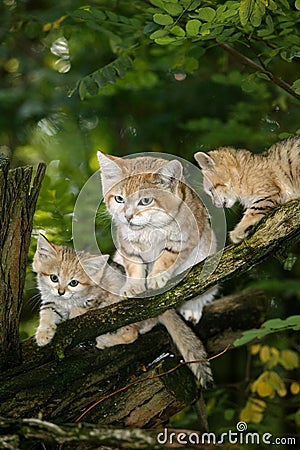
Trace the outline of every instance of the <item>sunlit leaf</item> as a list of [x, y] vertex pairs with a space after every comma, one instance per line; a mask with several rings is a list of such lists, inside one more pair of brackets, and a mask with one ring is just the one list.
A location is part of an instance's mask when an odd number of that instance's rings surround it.
[[287, 349], [286, 350], [282, 350], [280, 353], [280, 357], [279, 361], [282, 366], [287, 370], [291, 370], [295, 369], [299, 367], [299, 358], [298, 354], [295, 351]]
[[183, 28], [177, 25], [176, 25], [170, 29], [170, 33], [174, 34], [174, 35], [179, 37], [183, 37], [185, 36], [185, 32]]
[[193, 37], [198, 35], [199, 29], [201, 25], [201, 23], [200, 21], [196, 19], [191, 19], [193, 20], [189, 20], [186, 25], [186, 32], [188, 36]]
[[163, 2], [163, 9], [169, 14], [173, 16], [177, 16], [181, 14], [183, 11], [183, 7], [178, 3]]
[[156, 13], [158, 14], [154, 14], [153, 18], [154, 22], [160, 25], [170, 25], [174, 22], [172, 17], [170, 15], [164, 14], [160, 14]]
[[216, 15], [216, 11], [213, 8], [209, 7], [203, 7], [205, 8], [200, 8], [198, 11], [198, 17], [202, 20], [209, 22], [212, 22], [214, 19]]

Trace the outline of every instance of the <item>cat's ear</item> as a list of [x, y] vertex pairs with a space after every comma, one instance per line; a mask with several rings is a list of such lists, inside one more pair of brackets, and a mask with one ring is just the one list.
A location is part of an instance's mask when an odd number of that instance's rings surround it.
[[44, 264], [53, 259], [57, 257], [57, 254], [54, 245], [49, 242], [46, 238], [46, 237], [41, 234], [40, 234], [37, 241], [37, 248], [33, 259], [32, 268], [34, 272], [38, 272], [43, 269], [42, 268]]
[[57, 256], [57, 254], [54, 245], [50, 243], [44, 235], [40, 234], [39, 235], [37, 242], [37, 247], [36, 252], [41, 259], [50, 259]]
[[166, 164], [156, 172], [158, 174], [168, 178], [172, 180], [181, 180], [183, 175], [183, 168], [181, 163], [177, 160], [172, 160]]
[[213, 160], [207, 153], [203, 152], [197, 152], [194, 156], [201, 169], [206, 170], [210, 170], [210, 171], [214, 170], [214, 162]]
[[101, 255], [99, 256], [89, 255], [80, 260], [80, 262], [84, 270], [89, 277], [94, 281], [99, 282], [105, 267], [109, 258], [109, 255]]
[[98, 150], [97, 155], [100, 166], [101, 172], [101, 178], [103, 193], [104, 195], [117, 183], [121, 181], [124, 177], [121, 166], [115, 161], [122, 160], [121, 158], [114, 157], [103, 153]]

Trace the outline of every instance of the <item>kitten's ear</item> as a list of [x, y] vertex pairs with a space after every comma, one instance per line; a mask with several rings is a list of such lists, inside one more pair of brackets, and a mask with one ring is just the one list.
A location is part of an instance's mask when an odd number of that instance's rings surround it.
[[102, 255], [98, 256], [90, 255], [80, 260], [80, 262], [84, 270], [90, 278], [94, 281], [95, 281], [99, 282], [105, 267], [109, 258], [109, 255]]
[[201, 169], [206, 170], [213, 170], [214, 168], [214, 162], [212, 158], [206, 153], [202, 152], [199, 152], [195, 154], [194, 157], [199, 165]]
[[172, 180], [181, 180], [183, 175], [183, 168], [181, 163], [177, 160], [172, 160], [166, 164], [160, 169], [156, 172], [164, 177], [170, 178]]
[[113, 186], [124, 178], [123, 174], [122, 169], [118, 163], [117, 165], [117, 161], [123, 159], [107, 155], [99, 151], [98, 150], [97, 155], [100, 166], [101, 172], [101, 178], [103, 193], [104, 196]]
[[40, 258], [45, 259], [49, 259], [57, 256], [57, 253], [53, 244], [50, 243], [44, 235], [40, 234], [39, 235], [37, 242], [37, 247], [36, 252]]
[[46, 238], [46, 237], [41, 234], [40, 233], [37, 242], [37, 248], [34, 257], [32, 267], [34, 272], [39, 272], [43, 265], [47, 262], [57, 257], [57, 254], [54, 245], [49, 242]]

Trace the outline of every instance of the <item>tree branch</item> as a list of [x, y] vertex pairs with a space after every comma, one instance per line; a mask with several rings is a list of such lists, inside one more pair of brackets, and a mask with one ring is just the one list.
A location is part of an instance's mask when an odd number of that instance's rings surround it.
[[251, 59], [247, 57], [229, 45], [224, 43], [219, 43], [219, 46], [224, 49], [227, 53], [231, 54], [234, 58], [241, 61], [242, 63], [258, 72], [267, 75], [270, 80], [275, 84], [285, 91], [298, 100], [300, 100], [300, 95], [296, 93], [288, 83], [281, 79], [261, 65], [258, 64]]
[[203, 441], [200, 431], [174, 429], [154, 430], [143, 430], [139, 428], [134, 428], [128, 429], [95, 425], [86, 423], [80, 424], [63, 424], [59, 425], [38, 419], [8, 419], [0, 417], [0, 448], [7, 448], [11, 450], [18, 450], [20, 442], [25, 442], [33, 446], [42, 440], [45, 444], [64, 444], [64, 448], [75, 448], [79, 442], [85, 444], [84, 448], [99, 448], [105, 446], [121, 449], [155, 450], [165, 448], [186, 448], [191, 435], [190, 445], [197, 449], [203, 449], [205, 444], [205, 449], [215, 448], [213, 445], [211, 447], [203, 435]]
[[[276, 209], [263, 219], [258, 225], [251, 236], [238, 245], [228, 245], [225, 249], [193, 267], [183, 280], [176, 286], [162, 294], [148, 298], [129, 299], [102, 309], [88, 312], [83, 316], [77, 317], [60, 325], [57, 329], [57, 333], [52, 343], [43, 348], [38, 349], [33, 341], [25, 341], [22, 346], [24, 362], [32, 360], [37, 361], [47, 360], [54, 355], [62, 357], [65, 349], [74, 347], [87, 340], [94, 340], [96, 336], [116, 330], [122, 326], [157, 316], [166, 310], [180, 305], [185, 301], [203, 293], [209, 289], [233, 277], [244, 273], [263, 261], [275, 252], [290, 244], [294, 240], [299, 238], [300, 232], [300, 201], [294, 200]], [[204, 269], [209, 272], [210, 268], [215, 268], [209, 276], [201, 281]]]

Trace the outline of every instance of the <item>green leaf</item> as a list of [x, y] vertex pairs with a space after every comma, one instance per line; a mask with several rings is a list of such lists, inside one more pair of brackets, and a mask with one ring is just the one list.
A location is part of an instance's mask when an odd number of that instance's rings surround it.
[[176, 36], [179, 37], [183, 37], [185, 36], [185, 32], [184, 29], [177, 25], [176, 25], [170, 29], [170, 32]]
[[168, 33], [168, 31], [164, 29], [159, 29], [161, 30], [158, 30], [154, 32], [150, 35], [150, 39], [154, 39], [153, 40], [166, 36]]
[[169, 14], [173, 16], [177, 16], [181, 14], [183, 12], [183, 8], [180, 4], [167, 2], [163, 2], [163, 9]]
[[160, 25], [171, 25], [174, 21], [172, 17], [170, 15], [157, 13], [158, 14], [154, 14], [153, 18], [154, 22]]
[[155, 42], [159, 45], [166, 45], [176, 42], [176, 38], [172, 38], [171, 36], [166, 36], [162, 37], [155, 39]]
[[300, 94], [300, 79], [297, 79], [292, 85], [293, 90], [298, 94]]
[[159, 7], [163, 9], [164, 1], [162, 0], [151, 0], [151, 3], [155, 6]]
[[207, 22], [212, 22], [216, 15], [216, 11], [213, 8], [209, 7], [203, 7], [205, 8], [200, 8], [198, 12], [198, 17], [202, 20], [206, 21]]
[[252, 13], [254, 5], [254, 0], [241, 0], [240, 5], [239, 12], [240, 20], [242, 25], [245, 26], [249, 20], [250, 17]]
[[266, 10], [265, 6], [262, 0], [256, 0], [254, 4], [254, 5], [250, 19], [251, 24], [255, 27], [259, 27], [261, 24], [263, 16], [264, 17]]
[[233, 343], [234, 346], [238, 346], [243, 345], [247, 343], [256, 338], [260, 338], [266, 335], [276, 332], [292, 329], [296, 331], [300, 329], [300, 315], [295, 315], [287, 318], [288, 319], [283, 320], [279, 318], [269, 320], [264, 323], [260, 329], [254, 329], [245, 331], [242, 336]]
[[295, 3], [295, 5], [296, 9], [300, 10], [300, 0], [296, 0]]
[[186, 25], [186, 30], [187, 36], [192, 37], [197, 36], [199, 31], [200, 25], [201, 27], [201, 23], [200, 21], [196, 19], [191, 19], [193, 20], [189, 20]]

